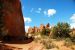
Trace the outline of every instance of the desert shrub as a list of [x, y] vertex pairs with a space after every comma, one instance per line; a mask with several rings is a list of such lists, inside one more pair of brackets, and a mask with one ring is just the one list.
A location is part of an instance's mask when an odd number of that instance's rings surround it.
[[47, 29], [45, 28], [41, 31], [41, 35], [44, 35], [49, 36], [50, 30], [51, 29]]
[[70, 35], [71, 37], [75, 37], [75, 32], [71, 32]]
[[70, 38], [72, 41], [73, 42], [75, 43], [75, 29], [71, 29], [71, 30], [70, 34], [69, 32]]
[[73, 45], [73, 43], [71, 39], [69, 38], [65, 38], [64, 41], [65, 39], [65, 44], [64, 45], [68, 47]]
[[46, 35], [46, 29], [45, 28], [41, 31], [41, 35]]
[[42, 39], [42, 41], [41, 41], [45, 48], [48, 49], [54, 48], [55, 46], [52, 42], [52, 40], [51, 40], [47, 38], [48, 39]]
[[68, 23], [60, 23], [60, 22], [55, 26], [53, 27], [52, 32], [52, 37], [55, 38], [60, 37], [58, 38], [70, 37], [69, 33], [70, 31], [70, 27]]
[[46, 35], [49, 36], [51, 30], [50, 29], [46, 29]]
[[75, 37], [72, 37], [70, 38], [73, 43], [75, 44]]

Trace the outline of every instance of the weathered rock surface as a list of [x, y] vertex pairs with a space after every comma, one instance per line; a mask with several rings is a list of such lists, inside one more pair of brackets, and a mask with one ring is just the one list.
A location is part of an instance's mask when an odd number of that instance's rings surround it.
[[[3, 21], [0, 21], [0, 22], [4, 23], [3, 24], [3, 26], [4, 27], [0, 28], [0, 30], [3, 30], [6, 35], [7, 32], [7, 35], [14, 36], [21, 36], [25, 35], [24, 23], [23, 18], [22, 12], [21, 9], [21, 5], [20, 0], [0, 0], [0, 19]], [[1, 26], [1, 23], [0, 24]]]
[[34, 38], [29, 38], [25, 37], [25, 33], [24, 22], [21, 8], [21, 4], [20, 0], [0, 0], [0, 36], [1, 34], [0, 38], [2, 36], [2, 38], [1, 38], [3, 41], [3, 42], [16, 43], [14, 44], [19, 43], [28, 43], [32, 41], [33, 39]]

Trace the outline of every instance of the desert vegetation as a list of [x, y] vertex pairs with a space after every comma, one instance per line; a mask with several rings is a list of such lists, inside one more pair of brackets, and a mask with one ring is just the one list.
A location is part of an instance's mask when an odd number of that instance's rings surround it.
[[[65, 50], [68, 50], [66, 49], [71, 50], [75, 50], [75, 46], [74, 48], [75, 44], [75, 29], [73, 28], [74, 29], [70, 29], [70, 25], [68, 23], [58, 22], [57, 25], [54, 26], [50, 28], [49, 22], [46, 26], [43, 26], [43, 29], [41, 28], [42, 29], [41, 32], [39, 28], [39, 32], [38, 30], [36, 33], [34, 28], [33, 31], [35, 32], [29, 33], [27, 33], [32, 35], [33, 38], [34, 36], [34, 41], [37, 42], [39, 42], [43, 44], [46, 49], [53, 49], [57, 50], [55, 49], [59, 50], [57, 49], [61, 50], [64, 49], [65, 47]], [[61, 48], [62, 48], [63, 49], [61, 49]]]

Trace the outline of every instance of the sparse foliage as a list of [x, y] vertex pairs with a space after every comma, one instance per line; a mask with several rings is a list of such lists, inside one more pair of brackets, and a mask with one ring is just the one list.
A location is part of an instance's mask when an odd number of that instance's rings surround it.
[[68, 23], [60, 23], [60, 22], [55, 26], [54, 26], [52, 31], [53, 37], [56, 37], [54, 38], [58, 37], [62, 38], [63, 37], [69, 37], [70, 35], [69, 36], [70, 31], [70, 27]]
[[50, 29], [43, 29], [41, 33], [43, 35], [47, 35], [47, 37], [50, 33]]

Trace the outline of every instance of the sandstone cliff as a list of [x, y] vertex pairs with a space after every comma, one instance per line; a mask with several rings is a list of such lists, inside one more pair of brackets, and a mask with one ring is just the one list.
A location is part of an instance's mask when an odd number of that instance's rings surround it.
[[25, 35], [24, 23], [23, 18], [22, 12], [21, 9], [21, 4], [19, 0], [0, 0], [0, 29], [1, 33], [6, 34], [12, 36], [21, 36]]

